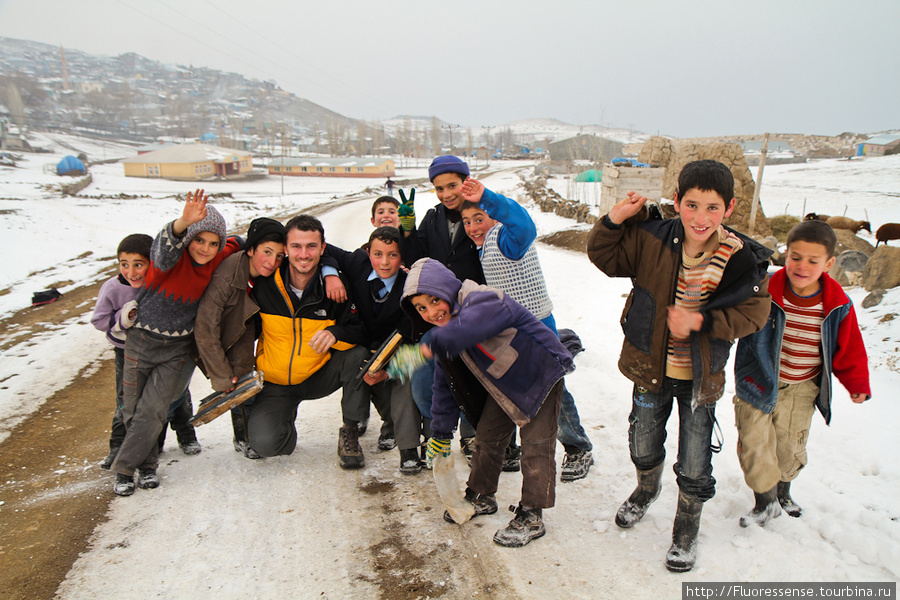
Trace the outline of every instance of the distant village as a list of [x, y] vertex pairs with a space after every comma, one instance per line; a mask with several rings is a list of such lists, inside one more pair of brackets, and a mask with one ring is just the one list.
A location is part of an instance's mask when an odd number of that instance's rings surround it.
[[[555, 172], [581, 172], [600, 168], [620, 156], [636, 157], [648, 136], [631, 131], [589, 126], [574, 126], [558, 122], [536, 128], [503, 126], [474, 129], [447, 123], [433, 117], [400, 117], [382, 122], [369, 122], [346, 117], [281, 89], [275, 82], [247, 79], [241, 75], [206, 68], [166, 65], [132, 53], [113, 57], [97, 56], [46, 44], [0, 37], [0, 154], [0, 161], [14, 161], [14, 152], [41, 151], [29, 145], [29, 130], [57, 131], [134, 143], [135, 155], [120, 158], [126, 176], [194, 180], [274, 175], [392, 178], [405, 160], [422, 159], [449, 152], [487, 163], [492, 159], [539, 158]], [[900, 151], [900, 135], [861, 136], [850, 133], [835, 137], [787, 135], [773, 137], [767, 148], [769, 162], [799, 162], [808, 158], [887, 154]], [[717, 140], [739, 142], [749, 165], [760, 155], [763, 143], [758, 136]], [[62, 174], [82, 174], [98, 157], [75, 157], [60, 167]]]

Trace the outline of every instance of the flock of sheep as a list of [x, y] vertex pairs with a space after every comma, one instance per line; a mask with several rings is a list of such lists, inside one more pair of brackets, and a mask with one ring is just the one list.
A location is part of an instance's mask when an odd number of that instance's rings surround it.
[[[809, 213], [803, 218], [807, 220], [817, 220], [824, 221], [834, 229], [843, 229], [848, 230], [854, 233], [858, 233], [861, 229], [866, 231], [872, 233], [870, 221], [861, 221], [841, 216], [831, 216], [814, 213]], [[876, 241], [876, 249], [879, 243], [883, 242], [887, 245], [888, 241], [900, 239], [900, 223], [885, 223], [879, 227], [875, 233]]]

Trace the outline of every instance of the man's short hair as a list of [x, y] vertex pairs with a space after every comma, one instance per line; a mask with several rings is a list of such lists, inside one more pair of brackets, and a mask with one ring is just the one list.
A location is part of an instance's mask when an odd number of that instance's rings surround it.
[[373, 219], [375, 218], [375, 212], [377, 208], [381, 204], [388, 203], [393, 205], [395, 208], [399, 208], [400, 202], [394, 198], [390, 196], [381, 196], [375, 200], [372, 206], [371, 210], [371, 214]]
[[131, 234], [122, 239], [117, 249], [117, 258], [123, 253], [137, 254], [145, 258], [149, 261], [150, 257], [153, 240], [151, 236], [144, 234]]
[[683, 199], [684, 194], [695, 188], [702, 191], [714, 191], [723, 199], [726, 209], [734, 196], [734, 177], [730, 169], [721, 162], [713, 160], [699, 160], [686, 164], [679, 174], [677, 191], [679, 202]]
[[796, 225], [788, 232], [787, 239], [787, 244], [788, 250], [794, 242], [799, 241], [810, 243], [820, 244], [824, 246], [827, 252], [829, 259], [834, 256], [837, 240], [836, 235], [832, 227], [825, 222], [816, 220], [805, 220]]
[[373, 240], [379, 240], [387, 244], [395, 243], [399, 248], [400, 240], [400, 233], [397, 228], [389, 226], [383, 226], [375, 229], [370, 235], [368, 242], [369, 246], [370, 246]]
[[291, 230], [296, 229], [302, 231], [318, 231], [320, 234], [322, 244], [325, 242], [325, 237], [324, 228], [321, 222], [314, 216], [306, 214], [301, 214], [290, 219], [285, 226], [285, 238]]

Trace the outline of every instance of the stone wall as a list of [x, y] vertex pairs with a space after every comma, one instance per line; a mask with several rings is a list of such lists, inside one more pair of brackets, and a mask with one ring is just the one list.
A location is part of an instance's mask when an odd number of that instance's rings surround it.
[[[737, 200], [735, 209], [731, 217], [724, 220], [725, 224], [745, 234], [748, 230], [749, 218], [755, 186], [754, 180], [740, 145], [736, 143], [701, 143], [676, 141], [658, 136], [654, 136], [645, 143], [637, 159], [654, 167], [665, 167], [666, 171], [663, 180], [662, 197], [673, 199], [677, 185], [677, 176], [686, 164], [695, 160], [712, 159], [723, 163], [732, 171], [735, 181], [734, 193]], [[771, 231], [761, 206], [758, 206], [754, 234], [770, 235]]]

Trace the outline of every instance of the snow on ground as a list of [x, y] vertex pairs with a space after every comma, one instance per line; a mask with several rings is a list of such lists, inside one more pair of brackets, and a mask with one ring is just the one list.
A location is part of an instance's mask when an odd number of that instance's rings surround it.
[[[298, 412], [299, 445], [294, 455], [251, 462], [233, 451], [227, 416], [197, 429], [203, 453], [186, 458], [172, 444], [161, 456], [161, 488], [110, 501], [109, 521], [96, 529], [91, 548], [76, 563], [58, 592], [62, 600], [99, 597], [332, 598], [377, 597], [398, 570], [375, 567], [388, 557], [406, 556], [422, 561], [401, 574], [395, 585], [422, 575], [422, 596], [458, 598], [487, 594], [479, 582], [497, 582], [493, 597], [650, 598], [679, 597], [681, 581], [897, 581], [900, 573], [900, 440], [890, 426], [900, 415], [892, 390], [900, 386], [897, 358], [900, 344], [900, 289], [890, 290], [879, 307], [859, 309], [865, 290], [849, 290], [857, 307], [872, 366], [873, 399], [860, 407], [851, 403], [845, 390], [837, 385], [832, 427], [816, 416], [809, 444], [810, 464], [794, 485], [794, 496], [805, 508], [802, 519], [782, 517], [761, 528], [740, 529], [738, 520], [752, 505], [752, 493], [744, 484], [735, 453], [730, 381], [716, 411], [727, 441], [713, 461], [719, 492], [704, 508], [697, 568], [681, 577], [667, 572], [662, 563], [669, 544], [677, 490], [670, 467], [666, 469], [661, 497], [638, 526], [627, 532], [613, 525], [614, 512], [635, 485], [626, 438], [631, 386], [615, 367], [622, 339], [618, 319], [630, 282], [603, 276], [579, 253], [541, 245], [540, 253], [559, 325], [579, 332], [587, 350], [576, 358], [577, 371], [566, 379], [593, 443], [596, 463], [587, 479], [557, 486], [557, 506], [545, 513], [548, 535], [521, 549], [499, 548], [490, 538], [511, 516], [502, 510], [461, 527], [442, 522], [439, 502], [428, 472], [410, 478], [399, 474], [397, 451], [377, 453], [377, 416], [362, 441], [368, 465], [360, 471], [344, 472], [338, 467], [335, 445], [340, 418], [339, 395], [302, 404]], [[2, 313], [21, 307], [26, 294], [62, 277], [82, 283], [110, 263], [119, 237], [136, 230], [153, 231], [175, 216], [179, 204], [170, 196], [190, 188], [181, 183], [122, 178], [120, 164], [94, 168], [95, 182], [84, 194], [141, 193], [140, 200], [60, 199], [36, 187], [44, 181], [39, 169], [0, 171], [3, 254], [22, 274], [1, 276], [14, 292], [0, 298]], [[49, 388], [64, 386], [83, 367], [113, 354], [84, 316], [6, 351], [1, 369], [0, 423], [36, 409]], [[768, 215], [805, 194], [824, 203], [806, 209], [840, 214], [851, 190], [864, 190], [869, 215], [895, 213], [899, 157], [858, 161], [833, 161], [766, 168], [763, 202]], [[207, 191], [232, 193], [233, 198], [215, 202], [231, 223], [347, 197], [370, 184], [357, 180], [286, 180], [284, 199], [277, 178], [260, 181], [211, 183]], [[360, 195], [322, 215], [327, 241], [352, 249], [367, 238], [372, 195]], [[485, 185], [515, 198], [522, 163], [494, 164]], [[517, 502], [520, 474], [503, 474], [497, 498], [501, 507]], [[541, 234], [575, 226], [571, 221], [530, 208]], [[422, 188], [415, 197], [419, 219], [437, 199]], [[672, 465], [677, 435], [676, 418], [670, 420], [667, 465]], [[198, 374], [191, 385], [195, 399], [210, 393], [209, 384]], [[60, 343], [73, 364], [47, 368], [49, 356], [60, 357]], [[39, 252], [30, 251], [37, 239], [50, 241]], [[424, 177], [424, 166], [404, 177]]]

